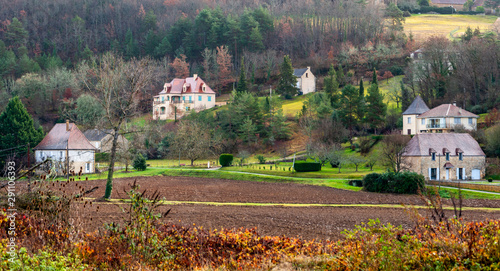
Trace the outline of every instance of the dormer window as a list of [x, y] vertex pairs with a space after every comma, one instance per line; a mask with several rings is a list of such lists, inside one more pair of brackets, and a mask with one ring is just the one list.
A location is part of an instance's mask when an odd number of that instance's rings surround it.
[[183, 87], [183, 92], [186, 92], [187, 86], [186, 88], [186, 84], [184, 84]]
[[446, 159], [446, 161], [449, 161], [450, 159], [450, 153], [446, 152], [448, 153], [445, 153]]
[[436, 161], [436, 153], [432, 152], [434, 153], [431, 153], [431, 155], [432, 161]]
[[206, 86], [204, 83], [202, 86], [202, 91], [205, 92], [206, 92]]

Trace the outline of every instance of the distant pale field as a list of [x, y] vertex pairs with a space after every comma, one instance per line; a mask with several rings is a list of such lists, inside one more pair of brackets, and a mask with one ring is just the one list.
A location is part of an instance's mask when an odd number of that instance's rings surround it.
[[426, 38], [435, 35], [445, 36], [450, 39], [456, 38], [464, 34], [469, 25], [474, 31], [478, 26], [481, 32], [492, 30], [492, 26], [498, 17], [494, 16], [461, 15], [447, 15], [425, 14], [420, 15], [412, 15], [411, 17], [407, 17], [404, 26], [405, 32], [409, 35], [410, 31], [417, 40]]

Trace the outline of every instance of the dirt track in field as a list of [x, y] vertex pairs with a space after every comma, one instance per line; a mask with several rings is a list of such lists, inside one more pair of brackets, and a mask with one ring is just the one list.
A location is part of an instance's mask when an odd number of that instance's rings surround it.
[[[422, 204], [420, 197], [415, 196], [346, 191], [327, 187], [278, 182], [274, 183], [186, 177], [140, 177], [115, 179], [112, 199], [127, 199], [126, 190], [130, 190], [130, 185], [136, 180], [141, 189], [151, 193], [156, 190], [168, 201], [182, 201], [236, 203], [279, 203], [302, 204], [343, 204], [347, 206], [331, 207], [310, 206], [306, 207], [261, 206], [218, 206], [202, 204], [180, 204], [161, 206], [161, 211], [172, 210], [165, 220], [179, 224], [202, 226], [209, 229], [232, 228], [248, 228], [257, 227], [262, 235], [279, 235], [298, 236], [308, 239], [336, 239], [341, 238], [340, 232], [345, 229], [353, 229], [357, 224], [378, 218], [381, 222], [412, 227], [413, 223], [408, 211], [403, 208], [365, 207], [353, 207], [349, 204], [392, 204], [409, 206]], [[75, 218], [88, 229], [94, 229], [104, 223], [122, 222], [125, 217], [120, 208], [127, 205], [108, 203], [94, 202], [91, 207], [82, 208], [82, 204], [77, 205]], [[105, 180], [71, 182], [64, 187], [70, 191], [87, 190], [97, 186], [100, 188], [85, 197], [98, 198], [104, 196]], [[468, 220], [500, 219], [500, 211], [464, 211], [464, 217]], [[500, 208], [500, 201], [492, 200], [464, 200], [464, 206], [477, 207], [493, 207]], [[420, 208], [419, 213], [427, 214], [427, 210]], [[448, 215], [452, 215], [451, 210]]]

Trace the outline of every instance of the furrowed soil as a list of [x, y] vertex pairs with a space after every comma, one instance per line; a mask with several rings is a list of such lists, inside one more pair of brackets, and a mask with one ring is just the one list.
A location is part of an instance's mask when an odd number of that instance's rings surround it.
[[[236, 228], [257, 228], [261, 235], [284, 235], [309, 239], [337, 239], [342, 238], [341, 232], [346, 229], [354, 229], [356, 225], [367, 222], [371, 219], [378, 219], [382, 222], [409, 228], [414, 226], [415, 211], [425, 216], [429, 215], [429, 210], [424, 208], [415, 209], [411, 206], [422, 206], [424, 201], [417, 195], [399, 195], [348, 191], [327, 187], [281, 182], [258, 182], [186, 177], [165, 177], [144, 177], [115, 179], [112, 196], [113, 202], [100, 202], [94, 200], [103, 196], [106, 180], [68, 182], [55, 182], [52, 189], [61, 189], [73, 193], [98, 187], [95, 191], [84, 196], [91, 205], [78, 202], [75, 206], [73, 216], [76, 222], [92, 232], [107, 223], [124, 223], [128, 217], [122, 210], [128, 207], [127, 203], [116, 201], [116, 199], [127, 199], [126, 193], [134, 182], [140, 186], [140, 191], [146, 190], [146, 194], [151, 194], [156, 190], [167, 201], [176, 201], [176, 204], [166, 204], [161, 206], [159, 212], [171, 211], [163, 220], [186, 226], [202, 226], [207, 229]], [[500, 210], [467, 210], [462, 212], [465, 220], [500, 219]], [[470, 207], [479, 207], [500, 208], [500, 200], [477, 200], [465, 199], [462, 205]], [[266, 205], [266, 203], [281, 204], [297, 204], [294, 206]], [[383, 206], [352, 206], [353, 204], [381, 205]], [[314, 204], [337, 204], [334, 206], [314, 206]], [[444, 200], [444, 204], [452, 206], [451, 200]], [[454, 213], [450, 209], [447, 214], [450, 218]], [[24, 183], [21, 189], [27, 189]]]

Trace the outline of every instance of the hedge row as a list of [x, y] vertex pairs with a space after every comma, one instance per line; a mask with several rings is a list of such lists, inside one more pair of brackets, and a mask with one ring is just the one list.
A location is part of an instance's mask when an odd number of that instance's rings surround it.
[[456, 12], [455, 12], [454, 8], [450, 7], [442, 7], [426, 6], [422, 6], [420, 9], [414, 10], [411, 12], [415, 14], [421, 13], [425, 13], [434, 12], [441, 14], [449, 14], [458, 13]]
[[298, 161], [294, 163], [294, 168], [296, 172], [303, 172], [320, 171], [321, 169], [321, 163], [311, 162], [306, 162]]
[[233, 155], [231, 154], [221, 154], [219, 158], [219, 162], [222, 167], [231, 166], [233, 161]]
[[424, 176], [416, 173], [410, 172], [403, 172], [395, 173], [393, 172], [383, 173], [384, 174], [373, 173], [366, 175], [363, 179], [363, 190], [371, 192], [381, 192], [403, 194], [415, 194], [424, 187]]

